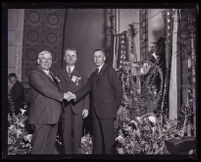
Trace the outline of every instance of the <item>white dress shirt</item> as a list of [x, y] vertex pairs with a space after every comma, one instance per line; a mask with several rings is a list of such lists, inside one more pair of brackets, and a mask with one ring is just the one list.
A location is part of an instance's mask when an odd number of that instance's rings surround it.
[[[72, 66], [66, 66], [66, 69], [67, 73], [72, 73], [75, 67], [74, 65]], [[70, 72], [69, 70], [70, 67]]]
[[54, 79], [52, 77], [49, 70], [43, 70], [52, 80]]
[[99, 74], [104, 64], [102, 64], [102, 65], [98, 67], [98, 72]]

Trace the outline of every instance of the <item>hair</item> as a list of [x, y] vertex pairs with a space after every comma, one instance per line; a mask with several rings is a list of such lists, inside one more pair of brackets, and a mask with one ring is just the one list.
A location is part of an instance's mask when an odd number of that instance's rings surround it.
[[101, 51], [106, 57], [105, 52], [105, 51], [101, 49], [95, 49], [93, 52], [93, 54], [98, 51]]
[[72, 51], [76, 53], [77, 56], [77, 50], [73, 48], [67, 48], [65, 51], [64, 58], [67, 52], [68, 51]]
[[15, 73], [11, 73], [7, 76], [10, 78], [13, 77], [17, 78], [17, 75]]
[[52, 56], [51, 52], [50, 52], [46, 50], [43, 50], [45, 51], [41, 51], [38, 55], [38, 59], [39, 58], [45, 54], [50, 54]]

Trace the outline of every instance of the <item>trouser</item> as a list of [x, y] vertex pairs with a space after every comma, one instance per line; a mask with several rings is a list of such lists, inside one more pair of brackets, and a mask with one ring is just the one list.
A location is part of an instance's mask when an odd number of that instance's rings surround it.
[[83, 120], [81, 114], [75, 114], [69, 109], [64, 113], [63, 118], [62, 124], [63, 130], [63, 136], [64, 146], [65, 154], [79, 154], [80, 150], [81, 143], [82, 131]]
[[97, 113], [93, 113], [92, 119], [93, 125], [94, 144], [93, 149], [93, 154], [113, 154], [114, 152], [113, 148], [115, 140], [114, 129], [114, 118], [97, 118], [99, 117], [95, 114]]
[[32, 139], [32, 149], [31, 154], [53, 154], [55, 149], [55, 144], [57, 132], [58, 127], [58, 123], [54, 124], [35, 124], [34, 127], [34, 131]]

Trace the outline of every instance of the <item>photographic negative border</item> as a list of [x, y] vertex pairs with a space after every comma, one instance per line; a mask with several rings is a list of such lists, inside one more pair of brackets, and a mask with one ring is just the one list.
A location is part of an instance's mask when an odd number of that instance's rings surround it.
[[[102, 159], [113, 160], [138, 160], [136, 159], [145, 160], [150, 160], [148, 159], [156, 160], [160, 159], [162, 160], [166, 159], [171, 160], [176, 160], [174, 159], [183, 160], [191, 159], [193, 160], [198, 159], [199, 150], [200, 144], [198, 132], [198, 124], [199, 120], [198, 115], [198, 108], [196, 114], [197, 120], [197, 126], [196, 130], [197, 134], [196, 139], [197, 137], [197, 154], [190, 156], [185, 155], [180, 156], [174, 155], [119, 155], [8, 155], [7, 150], [7, 138], [8, 140], [7, 131], [7, 116], [8, 112], [7, 105], [8, 101], [7, 96], [8, 96], [7, 92], [8, 86], [7, 82], [8, 72], [8, 59], [7, 55], [8, 51], [8, 15], [7, 13], [8, 9], [37, 8], [52, 8], [56, 9], [56, 8], [60, 9], [75, 8], [123, 8], [134, 8], [132, 9], [139, 8], [195, 8], [199, 13], [199, 1], [192, 1], [189, 3], [179, 3], [175, 1], [172, 3], [162, 1], [160, 2], [155, 2], [147, 3], [149, 2], [136, 1], [135, 3], [127, 2], [115, 3], [117, 2], [102, 2], [96, 3], [92, 2], [64, 3], [65, 2], [59, 3], [52, 2], [38, 3], [6, 3], [7, 2], [2, 3], [2, 61], [3, 65], [2, 66], [2, 79], [3, 77], [2, 86], [2, 100], [3, 98], [2, 107], [2, 159], [28, 160], [32, 160], [45, 159], [43, 160], [52, 159], [56, 160], [69, 159], [94, 159], [98, 160]], [[197, 54], [200, 52], [196, 51], [196, 63], [198, 63], [198, 59]], [[199, 36], [197, 36], [197, 50], [198, 48]], [[198, 77], [196, 77], [196, 89], [198, 82]], [[199, 26], [197, 22], [197, 34], [198, 32]], [[198, 66], [196, 66], [196, 70], [198, 70]], [[198, 21], [199, 16], [198, 14], [197, 21]], [[198, 96], [197, 97], [197, 101], [199, 101]], [[197, 108], [199, 107], [197, 103]]]

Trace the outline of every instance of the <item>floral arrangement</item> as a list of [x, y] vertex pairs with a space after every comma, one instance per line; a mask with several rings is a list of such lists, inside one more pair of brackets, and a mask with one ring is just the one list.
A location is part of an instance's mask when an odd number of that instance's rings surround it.
[[[157, 108], [158, 108], [159, 104], [158, 103], [161, 97], [162, 84], [163, 84], [162, 76], [161, 71], [159, 67], [151, 64], [150, 63], [151, 69], [146, 75], [146, 76], [140, 71], [142, 71], [144, 67], [137, 66], [133, 66], [135, 65], [134, 62], [132, 66], [132, 64], [128, 66], [127, 63], [121, 71], [118, 71], [121, 80], [123, 84], [123, 92], [124, 94], [122, 100], [122, 106], [126, 107], [129, 111], [132, 116], [141, 116], [144, 114], [152, 112]], [[133, 75], [132, 71], [138, 67], [136, 75], [135, 72]], [[158, 87], [157, 83], [160, 83], [160, 88]]]
[[183, 137], [185, 135], [184, 132], [183, 127], [178, 127], [178, 124], [176, 120], [171, 120], [165, 119], [164, 123], [163, 124], [162, 131], [161, 129], [162, 133], [162, 136], [163, 140], [168, 140], [175, 137]]
[[160, 134], [158, 130], [157, 129], [156, 121], [154, 116], [150, 116], [146, 118], [141, 117], [137, 118], [134, 120], [128, 120], [124, 121], [117, 131], [116, 144], [116, 149], [118, 154], [162, 154], [164, 146], [164, 142], [160, 139]]
[[[25, 105], [24, 107], [20, 109], [20, 113], [16, 115], [15, 113], [12, 113], [12, 118], [10, 114], [8, 114], [8, 155], [25, 154], [29, 154], [31, 150], [31, 144], [32, 134], [27, 131], [26, 126], [27, 117], [26, 112], [28, 107]], [[9, 101], [10, 103], [11, 109], [14, 109], [12, 100], [10, 96], [8, 96]]]
[[81, 145], [80, 154], [92, 154], [93, 144], [92, 140], [93, 140], [90, 134], [91, 133], [88, 133], [84, 135], [81, 139]]
[[13, 122], [10, 116], [10, 114], [8, 114], [9, 127], [8, 128], [8, 155], [25, 154], [26, 154], [30, 153], [31, 149], [31, 144], [32, 134], [28, 133], [28, 132], [25, 128], [25, 123], [28, 117], [23, 113], [27, 110], [23, 109], [20, 109], [21, 111], [22, 112], [17, 115], [13, 114]]
[[176, 122], [166, 120], [165, 125], [161, 126], [161, 124], [157, 118], [153, 113], [147, 113], [140, 117], [136, 117], [136, 118], [132, 120], [128, 119], [122, 122], [118, 129], [117, 130], [117, 134], [115, 146], [116, 148], [117, 154], [144, 154], [149, 155], [149, 154], [153, 155], [160, 154], [169, 154], [164, 141], [174, 137], [181, 137], [184, 135], [182, 130], [177, 128], [176, 126]]

